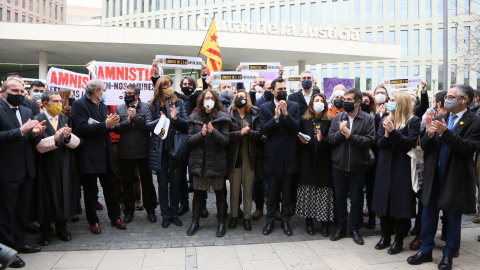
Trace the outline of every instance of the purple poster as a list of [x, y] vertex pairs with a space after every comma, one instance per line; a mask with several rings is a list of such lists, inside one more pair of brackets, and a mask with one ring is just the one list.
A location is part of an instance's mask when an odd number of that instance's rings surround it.
[[266, 82], [268, 80], [273, 80], [277, 78], [278, 78], [278, 72], [263, 72], [262, 71], [261, 76], [265, 77]]
[[344, 85], [346, 89], [353, 88], [354, 86], [354, 79], [334, 78], [325, 78], [323, 79], [324, 85], [324, 93], [327, 99], [329, 99], [333, 92], [334, 87], [339, 84], [340, 84]]

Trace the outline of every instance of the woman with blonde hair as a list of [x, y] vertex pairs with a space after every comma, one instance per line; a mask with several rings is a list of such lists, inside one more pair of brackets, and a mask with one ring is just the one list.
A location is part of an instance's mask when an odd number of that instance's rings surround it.
[[261, 139], [260, 129], [259, 108], [252, 105], [250, 95], [244, 90], [238, 90], [231, 105], [227, 110], [231, 118], [230, 141], [227, 151], [228, 153], [227, 158], [230, 183], [230, 199], [231, 219], [229, 223], [229, 228], [235, 228], [238, 221], [239, 195], [241, 194], [241, 186], [243, 189], [244, 219], [244, 229], [249, 232], [252, 228], [251, 223], [252, 189], [255, 175], [255, 168], [258, 158], [258, 149], [257, 142]]
[[[154, 98], [150, 99], [145, 121], [146, 129], [152, 133], [150, 142], [149, 165], [151, 169], [156, 171], [158, 184], [158, 196], [162, 217], [162, 227], [167, 228], [171, 222], [178, 226], [182, 226], [183, 224], [178, 217], [179, 203], [179, 194], [182, 168], [187, 162], [170, 155], [170, 150], [174, 148], [174, 135], [180, 133], [186, 134], [188, 130], [187, 117], [185, 109], [183, 105], [183, 101], [176, 96], [172, 87], [173, 81], [170, 77], [164, 76], [157, 80], [154, 89]], [[161, 117], [167, 117], [170, 121], [170, 123], [166, 139], [162, 139], [153, 132]]]
[[393, 93], [387, 105], [387, 109], [389, 116], [384, 119], [380, 126], [377, 142], [377, 147], [382, 151], [379, 157], [372, 203], [372, 209], [377, 213], [381, 215], [380, 222], [382, 236], [375, 249], [380, 250], [389, 246], [391, 241], [391, 235], [395, 233], [395, 237], [394, 242], [387, 253], [392, 255], [401, 252], [403, 245], [403, 241], [410, 229], [411, 225], [411, 219], [415, 217], [416, 213], [416, 200], [415, 193], [412, 188], [411, 179], [411, 157], [407, 154], [416, 144], [419, 137], [421, 120], [413, 114], [413, 107], [409, 95], [406, 93], [397, 91]]
[[298, 185], [297, 196], [297, 205], [296, 212], [302, 217], [306, 219], [306, 232], [311, 235], [315, 234], [313, 223], [314, 218], [321, 222], [322, 226], [322, 235], [326, 238], [329, 234], [329, 223], [334, 220], [332, 171], [331, 155], [329, 143], [327, 138], [331, 123], [332, 118], [326, 111], [328, 105], [326, 97], [322, 94], [314, 94], [311, 98], [309, 105], [300, 123], [300, 132], [309, 136], [310, 140], [305, 139], [301, 134], [299, 137], [301, 142], [300, 153]]

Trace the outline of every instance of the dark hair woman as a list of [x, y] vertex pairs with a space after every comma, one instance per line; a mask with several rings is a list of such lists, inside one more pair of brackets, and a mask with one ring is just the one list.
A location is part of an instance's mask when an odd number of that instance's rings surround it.
[[[158, 186], [158, 196], [162, 217], [162, 227], [167, 228], [171, 221], [178, 226], [183, 225], [178, 217], [179, 201], [179, 191], [181, 178], [182, 166], [187, 162], [173, 157], [169, 154], [174, 145], [174, 134], [179, 133], [185, 134], [188, 130], [187, 117], [185, 109], [183, 105], [183, 101], [177, 98], [173, 91], [172, 85], [173, 81], [170, 77], [165, 76], [157, 80], [154, 89], [154, 97], [149, 101], [149, 105], [146, 114], [145, 124], [148, 131], [152, 132], [150, 143], [149, 165], [151, 170], [156, 170]], [[171, 121], [166, 139], [161, 139], [161, 137], [153, 132], [161, 117], [166, 117]]]
[[372, 204], [372, 208], [376, 213], [381, 214], [381, 228], [382, 236], [375, 248], [380, 250], [390, 246], [391, 236], [395, 232], [395, 241], [387, 252], [392, 255], [401, 252], [403, 245], [403, 241], [408, 233], [411, 226], [411, 218], [416, 217], [416, 200], [415, 193], [412, 188], [411, 179], [411, 158], [407, 153], [415, 146], [420, 133], [420, 119], [413, 115], [413, 107], [409, 95], [406, 93], [397, 91], [392, 95], [390, 100], [387, 105], [387, 109], [390, 113], [388, 117], [384, 119], [380, 127], [379, 134], [377, 141], [377, 147], [382, 151], [379, 157]]
[[189, 166], [193, 179], [194, 196], [193, 201], [193, 220], [191, 225], [187, 231], [187, 235], [194, 235], [199, 227], [199, 219], [204, 197], [204, 191], [209, 190], [211, 186], [215, 190], [216, 200], [218, 225], [216, 236], [222, 238], [225, 234], [226, 198], [224, 188], [225, 183], [224, 178], [227, 174], [227, 158], [226, 147], [229, 142], [229, 131], [230, 117], [225, 111], [218, 95], [212, 90], [206, 90], [198, 97], [197, 106], [189, 118], [188, 136], [187, 141], [192, 148], [190, 153]]
[[71, 117], [71, 106], [74, 101], [75, 101], [74, 92], [75, 91], [66, 88], [62, 88], [58, 90], [59, 95], [60, 94], [62, 101], [62, 114], [68, 117]]
[[296, 211], [301, 217], [306, 218], [306, 230], [308, 234], [314, 235], [313, 218], [322, 222], [322, 235], [326, 237], [329, 235], [329, 222], [334, 221], [333, 197], [333, 193], [331, 173], [332, 169], [330, 149], [327, 137], [330, 127], [332, 118], [327, 112], [328, 105], [326, 97], [322, 94], [314, 94], [311, 99], [307, 110], [300, 123], [300, 132], [310, 137], [309, 141], [302, 135], [299, 136], [301, 141], [299, 177], [297, 196], [297, 207]]
[[228, 108], [228, 112], [232, 120], [230, 134], [230, 140], [227, 159], [228, 163], [230, 186], [230, 199], [231, 219], [229, 223], [229, 228], [235, 228], [238, 221], [239, 197], [241, 193], [241, 186], [243, 189], [244, 221], [244, 229], [248, 231], [252, 230], [251, 219], [252, 191], [255, 173], [255, 168], [258, 158], [258, 149], [257, 142], [261, 139], [260, 129], [259, 108], [252, 106], [250, 95], [244, 90], [238, 90], [233, 100], [232, 105]]

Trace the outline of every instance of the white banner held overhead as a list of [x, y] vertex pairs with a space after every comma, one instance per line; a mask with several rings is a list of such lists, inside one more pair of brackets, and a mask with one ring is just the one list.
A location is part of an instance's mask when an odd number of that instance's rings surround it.
[[155, 59], [156, 59], [158, 66], [159, 66], [167, 68], [175, 68], [196, 69], [201, 69], [202, 59], [198, 57], [177, 56], [163, 55], [156, 55]]
[[140, 98], [145, 102], [151, 99], [153, 95], [154, 86], [151, 81], [151, 77], [154, 72], [150, 65], [124, 63], [106, 62], [102, 62], [96, 61], [96, 69], [97, 73], [95, 77], [104, 81], [107, 94], [105, 102], [106, 105], [119, 105], [124, 103], [124, 91], [129, 84], [134, 84], [140, 88]]
[[242, 72], [213, 72], [212, 71], [211, 76], [213, 76], [214, 80], [215, 83], [236, 82], [251, 83], [252, 81], [253, 83], [256, 76], [254, 73], [248, 72], [250, 73]]
[[421, 80], [422, 80], [420, 76], [405, 76], [403, 77], [397, 77], [383, 78], [383, 84], [389, 93], [390, 95], [392, 91], [405, 91], [414, 89], [419, 85], [421, 85]]
[[51, 67], [48, 72], [46, 80], [48, 85], [48, 90], [53, 91], [57, 91], [62, 88], [66, 88], [75, 91], [75, 97], [79, 98], [83, 96], [85, 87], [89, 80], [89, 75], [77, 73], [70, 71], [62, 69]]
[[261, 62], [256, 63], [247, 62], [243, 63], [239, 63], [242, 69], [242, 71], [251, 72], [278, 72], [280, 68], [280, 63], [278, 62], [265, 62], [261, 63]]

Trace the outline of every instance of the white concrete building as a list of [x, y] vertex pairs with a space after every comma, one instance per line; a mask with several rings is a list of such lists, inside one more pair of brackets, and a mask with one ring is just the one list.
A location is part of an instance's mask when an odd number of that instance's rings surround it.
[[[218, 31], [256, 33], [267, 35], [303, 35], [304, 26], [308, 31], [307, 36], [318, 36], [325, 39], [358, 39], [359, 41], [397, 44], [402, 46], [402, 55], [401, 59], [360, 62], [350, 62], [343, 59], [333, 59], [325, 64], [317, 63], [308, 58], [300, 59], [298, 66], [287, 66], [285, 75], [296, 75], [304, 69], [311, 70], [319, 81], [324, 77], [356, 78], [356, 86], [364, 90], [369, 90], [375, 87], [383, 77], [414, 75], [419, 75], [426, 79], [435, 89], [442, 88], [443, 74], [445, 70], [449, 71], [450, 83], [467, 83], [476, 88], [480, 81], [476, 66], [466, 66], [463, 60], [472, 40], [470, 32], [478, 32], [478, 19], [480, 11], [479, 1], [463, 0], [449, 0], [449, 69], [443, 69], [443, 45], [442, 41], [443, 27], [443, 0], [341, 0], [337, 1], [291, 0], [272, 0], [268, 1], [244, 0], [103, 0], [103, 12], [102, 25], [108, 26], [204, 30], [210, 21], [205, 19], [205, 15], [215, 15]], [[282, 61], [282, 57], [278, 56], [274, 61]]]

